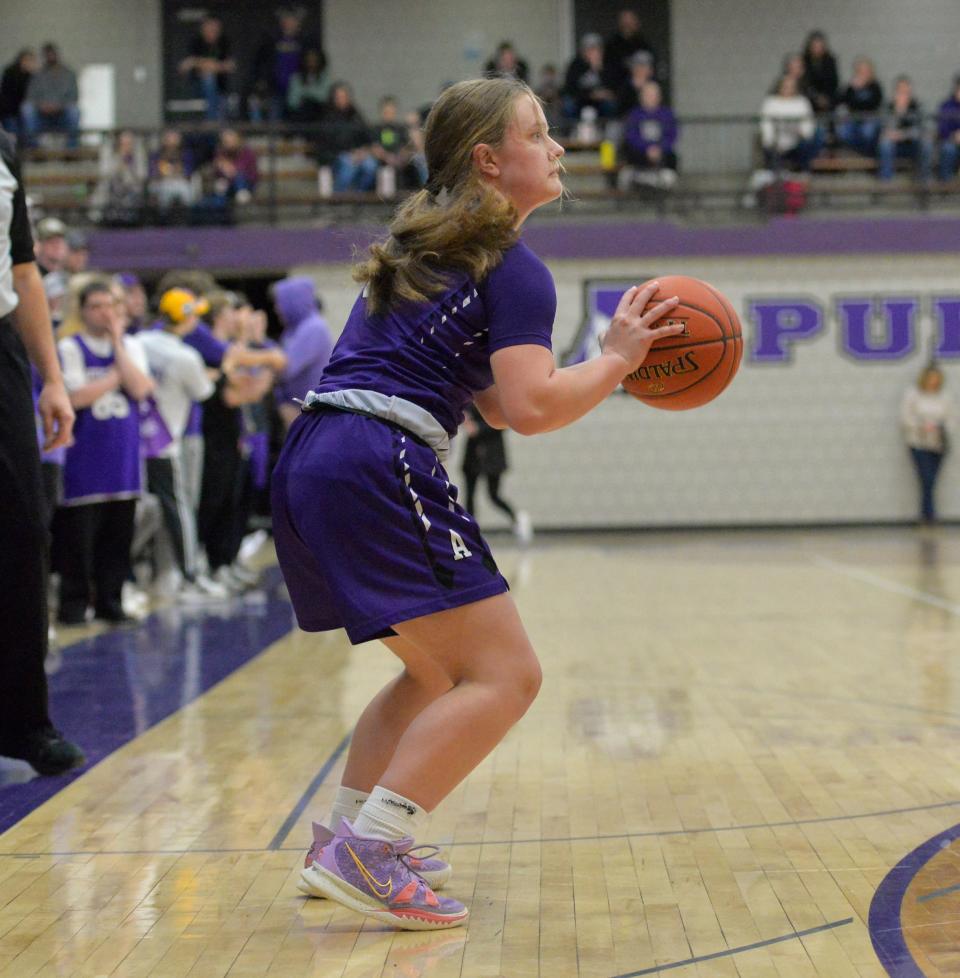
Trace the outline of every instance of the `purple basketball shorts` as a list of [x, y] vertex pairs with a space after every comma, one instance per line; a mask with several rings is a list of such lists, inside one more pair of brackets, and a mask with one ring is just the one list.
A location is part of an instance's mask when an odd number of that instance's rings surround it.
[[352, 644], [393, 635], [395, 624], [499, 594], [509, 590], [474, 519], [457, 502], [457, 492], [433, 451], [415, 436], [380, 419], [329, 408], [301, 415], [291, 428], [272, 479], [273, 532], [280, 564], [300, 628], [311, 632], [344, 627]]

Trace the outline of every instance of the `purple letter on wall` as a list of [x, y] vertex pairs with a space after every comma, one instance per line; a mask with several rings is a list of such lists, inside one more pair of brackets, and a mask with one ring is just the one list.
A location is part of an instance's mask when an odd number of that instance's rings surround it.
[[960, 358], [960, 297], [936, 298], [933, 303], [933, 308], [937, 326], [937, 342], [934, 353], [935, 357], [942, 359], [953, 359]]
[[919, 304], [917, 299], [884, 299], [881, 304], [883, 331], [871, 331], [874, 302], [864, 297], [837, 300], [837, 312], [841, 330], [841, 342], [843, 350], [858, 360], [889, 360], [902, 358], [912, 352], [914, 345], [914, 321]]
[[797, 340], [811, 338], [822, 330], [823, 320], [820, 305], [811, 301], [758, 301], [749, 303], [750, 314], [755, 324], [754, 341], [750, 359], [755, 362], [785, 363], [791, 359], [791, 344]]

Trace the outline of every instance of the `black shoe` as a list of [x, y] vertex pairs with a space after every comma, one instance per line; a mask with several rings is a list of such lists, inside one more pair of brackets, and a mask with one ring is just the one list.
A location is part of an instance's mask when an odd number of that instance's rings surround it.
[[64, 626], [74, 626], [81, 625], [86, 623], [86, 610], [77, 612], [73, 611], [60, 612], [57, 617], [57, 623]]
[[137, 619], [128, 615], [120, 608], [108, 608], [110, 609], [98, 610], [95, 613], [95, 618], [112, 625], [126, 625], [138, 623]]
[[8, 756], [27, 761], [39, 774], [46, 776], [60, 775], [87, 762], [85, 756], [78, 746], [67, 740], [54, 728], [47, 728], [28, 735], [19, 748], [3, 752]]

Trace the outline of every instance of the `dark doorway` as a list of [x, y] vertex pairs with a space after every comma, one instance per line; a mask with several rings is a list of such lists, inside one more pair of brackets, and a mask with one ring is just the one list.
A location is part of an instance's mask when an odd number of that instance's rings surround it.
[[617, 14], [624, 9], [634, 10], [641, 20], [642, 32], [650, 43], [656, 56], [657, 76], [663, 88], [665, 102], [670, 100], [671, 60], [670, 33], [670, 0], [636, 0], [630, 3], [623, 0], [574, 0], [574, 48], [578, 46], [580, 38], [587, 33], [599, 33], [605, 40], [616, 31]]
[[192, 121], [202, 118], [203, 108], [189, 77], [179, 73], [178, 67], [187, 54], [204, 16], [211, 13], [221, 19], [237, 69], [229, 81], [231, 117], [244, 118], [244, 99], [252, 83], [257, 53], [263, 43], [276, 34], [280, 10], [296, 9], [304, 15], [302, 34], [313, 46], [322, 47], [322, 3], [318, 0], [285, 3], [281, 0], [238, 0], [209, 0], [205, 4], [192, 0], [163, 0], [163, 65], [164, 117], [166, 121]]

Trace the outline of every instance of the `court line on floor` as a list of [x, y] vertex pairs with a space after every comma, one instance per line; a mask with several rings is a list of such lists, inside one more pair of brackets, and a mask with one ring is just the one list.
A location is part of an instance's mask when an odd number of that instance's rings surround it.
[[819, 926], [742, 946], [666, 964], [617, 975], [615, 978], [638, 978], [642, 976], [655, 974], [712, 960], [727, 957], [791, 940], [802, 938], [851, 924], [855, 918], [850, 917], [825, 924]]
[[956, 617], [960, 617], [960, 605], [935, 595], [883, 577], [848, 564], [819, 555], [812, 555], [811, 559], [813, 563], [886, 591], [910, 598], [946, 611]]
[[917, 898], [917, 903], [922, 903], [948, 895], [960, 891], [960, 884], [953, 884], [953, 885], [922, 895]]
[[[640, 838], [648, 838], [796, 827], [807, 825], [875, 818], [956, 807], [960, 807], [960, 798], [944, 802], [880, 811], [775, 822], [755, 823], [685, 829], [661, 830], [603, 835], [568, 837], [552, 837], [486, 840], [438, 841], [444, 848], [469, 846], [593, 842]], [[29, 858], [111, 855], [152, 856], [222, 853], [260, 853], [272, 851], [294, 852], [303, 850], [301, 846], [294, 847], [274, 846], [272, 842], [269, 848], [203, 848], [144, 850], [88, 850], [37, 852], [0, 852], [0, 857]], [[335, 763], [335, 758], [330, 758], [314, 780], [319, 784]], [[342, 741], [336, 750], [340, 752], [346, 745]], [[292, 818], [294, 824], [299, 816]]]
[[340, 742], [318, 771], [267, 847], [270, 852], [279, 850], [306, 807], [330, 772], [346, 749], [352, 736], [352, 729]]

